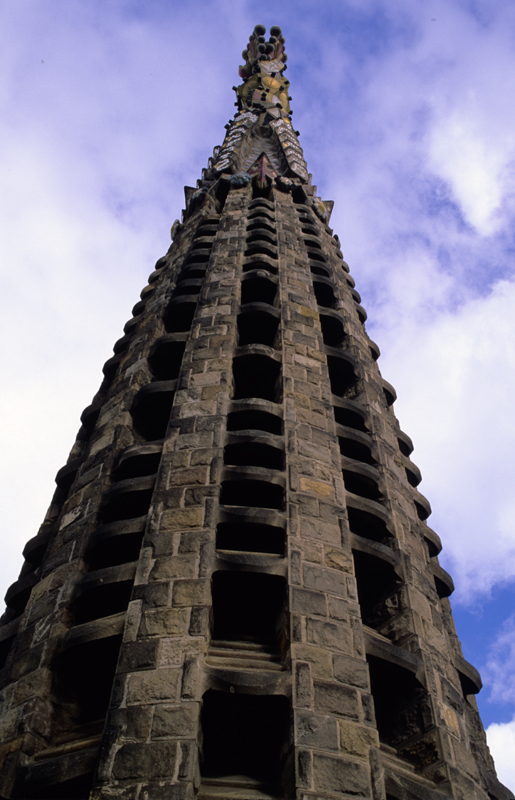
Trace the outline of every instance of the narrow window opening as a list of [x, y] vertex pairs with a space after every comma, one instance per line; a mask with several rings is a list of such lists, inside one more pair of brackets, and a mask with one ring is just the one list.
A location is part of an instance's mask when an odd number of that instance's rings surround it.
[[138, 401], [133, 407], [131, 412], [133, 417], [135, 427], [138, 433], [147, 441], [153, 441], [161, 439], [165, 436], [172, 408], [174, 395], [174, 391], [159, 391], [161, 392], [150, 393], [140, 398], [136, 398]]
[[177, 378], [179, 374], [185, 347], [185, 342], [161, 342], [149, 356], [148, 361], [154, 379], [159, 380], [172, 380]]
[[227, 426], [227, 431], [254, 430], [265, 431], [273, 434], [282, 435], [282, 422], [281, 418], [273, 414], [267, 412], [256, 410], [245, 410], [241, 411], [233, 412], [228, 415]]
[[299, 208], [297, 211], [299, 214], [299, 219], [301, 223], [308, 225], [315, 226], [315, 222], [312, 216], [308, 213], [306, 209]]
[[308, 258], [313, 260], [322, 262], [326, 262], [326, 258], [320, 252], [312, 250], [308, 251]]
[[397, 442], [398, 440], [398, 445], [400, 452], [408, 458], [413, 451], [413, 445], [410, 438], [406, 434], [402, 434], [404, 438], [398, 437]]
[[349, 506], [347, 509], [349, 521], [349, 525], [351, 532], [364, 538], [383, 543], [391, 539], [391, 535], [384, 521], [375, 515], [371, 513], [358, 509]]
[[[194, 236], [194, 240], [191, 246], [191, 250], [193, 254], [197, 250], [212, 249], [213, 241], [206, 241], [200, 240], [205, 238], [199, 234]], [[206, 261], [209, 259], [201, 257], [197, 260], [202, 261]], [[192, 259], [188, 259], [189, 262]]]
[[331, 275], [329, 269], [318, 265], [310, 264], [310, 270], [313, 275], [327, 278], [331, 278]]
[[135, 518], [146, 515], [148, 512], [153, 491], [152, 489], [139, 490], [121, 492], [111, 497], [101, 511], [101, 519], [104, 524], [116, 521]]
[[417, 487], [421, 481], [421, 477], [416, 472], [412, 470], [407, 467], [405, 467], [406, 476], [409, 483], [412, 487]]
[[335, 420], [338, 424], [364, 432], [368, 432], [368, 429], [365, 423], [363, 416], [357, 412], [352, 410], [335, 406], [334, 411]]
[[27, 574], [22, 576], [10, 586], [5, 595], [5, 601], [7, 608], [12, 610], [15, 618], [21, 615], [24, 611], [28, 602], [33, 586], [39, 581], [33, 570]]
[[164, 321], [165, 327], [168, 332], [188, 332], [192, 324], [196, 308], [196, 303], [190, 302], [178, 302], [169, 304], [164, 316]]
[[275, 225], [275, 218], [272, 212], [266, 207], [259, 207], [254, 210], [250, 212], [248, 216], [248, 220], [255, 220], [262, 219], [271, 222]]
[[[242, 269], [243, 273], [253, 270], [263, 270], [273, 275], [276, 275], [278, 271], [278, 267], [276, 265], [267, 263], [267, 262], [250, 261], [245, 263], [244, 262]], [[257, 250], [252, 250], [252, 253], [248, 252], [247, 251], [246, 255], [253, 255], [259, 253], [270, 256], [270, 252], [263, 253]], [[272, 253], [272, 257], [275, 257]]]
[[284, 455], [281, 450], [272, 446], [260, 443], [252, 442], [240, 443], [227, 445], [224, 449], [224, 464], [238, 466], [255, 466], [279, 471], [284, 469]]
[[349, 470], [343, 470], [343, 474], [345, 489], [349, 492], [364, 498], [378, 502], [382, 502], [384, 498], [379, 489], [377, 482], [371, 478]]
[[0, 669], [2, 669], [5, 665], [13, 643], [16, 636], [12, 636], [0, 642]]
[[371, 449], [366, 444], [351, 438], [339, 437], [338, 440], [341, 454], [345, 457], [371, 465], [375, 465], [376, 462], [372, 455]]
[[42, 532], [27, 542], [23, 551], [23, 555], [26, 560], [32, 567], [34, 571], [42, 564], [45, 555], [50, 541], [49, 535]]
[[258, 508], [269, 508], [282, 510], [284, 501], [284, 489], [280, 486], [266, 481], [254, 480], [227, 480], [222, 483], [220, 498], [221, 505], [244, 506]]
[[230, 185], [228, 180], [220, 180], [215, 191], [216, 205], [216, 209], [217, 213], [221, 213], [224, 207], [229, 191]]
[[111, 537], [96, 544], [86, 553], [86, 558], [90, 571], [95, 571], [99, 569], [130, 563], [137, 560], [140, 552], [143, 535], [143, 531]]
[[213, 613], [213, 640], [253, 642], [271, 645], [277, 645], [284, 604], [286, 583], [284, 577], [262, 573], [221, 571], [214, 573], [212, 581]]
[[333, 347], [337, 347], [341, 346], [345, 338], [345, 333], [342, 321], [331, 316], [320, 314], [320, 321], [324, 344]]
[[421, 521], [425, 521], [430, 515], [431, 511], [430, 507], [427, 507], [420, 502], [414, 501], [415, 508], [418, 516]]
[[82, 593], [74, 602], [71, 607], [76, 624], [80, 624], [109, 616], [125, 611], [129, 604], [133, 580], [110, 583], [106, 585], [98, 586]]
[[318, 305], [327, 308], [334, 308], [338, 304], [332, 287], [325, 283], [318, 281], [313, 281], [313, 287]]
[[161, 451], [156, 453], [140, 454], [134, 455], [123, 460], [114, 472], [112, 477], [115, 481], [119, 481], [128, 479], [153, 475], [157, 472], [161, 457]]
[[179, 283], [184, 280], [197, 280], [205, 278], [206, 270], [203, 265], [192, 264], [183, 268], [178, 278]]
[[210, 690], [204, 694], [201, 719], [203, 738], [203, 758], [201, 764], [202, 783], [209, 790], [210, 784], [225, 783], [229, 792], [234, 781], [235, 798], [241, 790], [241, 782], [246, 780], [245, 785], [259, 789], [265, 794], [279, 797], [286, 796], [281, 786], [283, 766], [288, 750], [288, 738], [290, 711], [288, 700], [284, 697], [276, 695], [267, 696], [226, 693]]
[[[59, 704], [64, 707], [77, 726], [98, 721], [98, 732], [101, 731], [108, 707], [122, 636], [115, 636], [85, 643], [65, 650], [54, 662], [54, 690]], [[81, 737], [81, 731], [71, 729], [69, 733], [69, 740]]]
[[200, 237], [213, 237], [216, 235], [218, 228], [218, 220], [206, 220], [201, 223], [198, 228], [194, 236], [194, 240]]
[[[269, 244], [259, 241], [251, 244], [245, 252], [246, 257], [254, 255], [264, 255], [270, 257], [268, 258], [277, 259], [277, 249], [273, 245]], [[269, 266], [266, 268], [270, 270]]]
[[234, 384], [234, 399], [253, 398], [261, 398], [275, 402], [279, 402], [279, 379], [281, 368], [279, 363], [271, 358], [260, 355], [249, 355], [235, 358], [233, 362]]
[[268, 184], [264, 187], [259, 187], [257, 181], [254, 181], [252, 189], [252, 196], [253, 200], [258, 199], [264, 199], [270, 201], [272, 198], [272, 194], [271, 190], [272, 188], [271, 184]]
[[243, 281], [241, 287], [241, 303], [244, 304], [252, 302], [263, 302], [273, 306], [277, 291], [277, 285], [271, 281], [261, 277], [254, 277]]
[[327, 359], [331, 389], [332, 393], [340, 397], [344, 397], [350, 394], [354, 394], [357, 377], [354, 371], [352, 364], [342, 358], [338, 358], [333, 356], [328, 356]]
[[178, 297], [190, 295], [198, 295], [202, 287], [202, 282], [198, 280], [191, 280], [187, 279], [177, 284], [173, 292], [173, 298]]
[[247, 231], [252, 232], [250, 231], [264, 230], [273, 234], [277, 233], [275, 227], [269, 224], [269, 217], [257, 217], [254, 221], [247, 226]]
[[380, 740], [391, 747], [395, 748], [399, 754], [412, 762], [416, 767], [421, 768], [438, 759], [438, 754], [435, 750], [435, 746], [427, 742], [425, 748], [422, 740], [426, 731], [432, 724], [432, 716], [426, 691], [412, 672], [391, 662], [372, 656], [368, 656], [371, 686], [378, 732]]
[[277, 333], [279, 324], [279, 318], [267, 313], [263, 311], [253, 311], [246, 313], [240, 314], [237, 320], [239, 335], [239, 345], [247, 345], [257, 343], [263, 344], [272, 347], [276, 344]]
[[241, 522], [236, 523], [219, 523], [217, 527], [216, 547], [221, 550], [267, 553], [280, 555], [284, 555], [285, 539], [285, 531], [281, 527], [257, 523]]
[[308, 239], [304, 240], [304, 242], [305, 246], [309, 249], [309, 248], [313, 248], [316, 250], [321, 250], [321, 244], [317, 241], [313, 239]]
[[260, 209], [264, 208], [266, 210], [273, 213], [274, 209], [274, 204], [270, 200], [263, 198], [259, 198], [251, 201], [249, 205], [249, 209], [255, 209], [259, 208]]
[[205, 268], [205, 266], [209, 260], [210, 256], [211, 247], [211, 243], [208, 247], [205, 246], [200, 249], [189, 253], [184, 262], [184, 268], [191, 264], [203, 264]]
[[292, 197], [294, 204], [299, 205], [307, 205], [307, 196], [304, 190], [301, 186], [294, 186], [292, 193]]
[[266, 245], [269, 244], [275, 247], [277, 243], [277, 240], [275, 236], [264, 229], [260, 228], [254, 232], [252, 232], [248, 235], [246, 240], [249, 245], [253, 243], [262, 243]]
[[378, 557], [355, 550], [353, 553], [358, 596], [363, 623], [376, 631], [400, 612], [398, 593], [401, 585], [401, 581], [390, 564]]

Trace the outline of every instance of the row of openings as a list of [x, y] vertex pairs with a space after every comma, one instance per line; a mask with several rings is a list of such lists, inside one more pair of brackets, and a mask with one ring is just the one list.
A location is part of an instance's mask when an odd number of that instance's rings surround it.
[[[26, 549], [26, 560], [19, 579], [11, 586], [6, 595], [9, 621], [19, 616], [24, 612], [32, 590], [38, 579], [36, 574], [44, 559], [51, 536], [41, 537], [41, 542], [31, 541]], [[68, 464], [59, 471], [56, 477], [57, 489], [53, 501], [62, 507], [68, 496], [79, 469], [81, 459], [75, 459], [72, 463]], [[115, 375], [121, 358], [129, 346], [133, 333], [132, 329], [114, 344], [115, 356], [107, 361], [104, 367], [105, 378], [101, 388], [102, 395], [104, 395]], [[81, 417], [82, 426], [77, 438], [85, 442], [90, 438], [102, 407], [102, 401], [99, 399], [86, 409]], [[153, 287], [147, 286], [142, 292], [142, 298], [133, 309], [133, 320], [143, 312], [146, 302], [153, 292]], [[11, 647], [12, 638], [0, 644], [0, 669], [4, 666]], [[153, 275], [157, 276], [157, 271], [163, 268], [166, 262], [166, 258], [160, 258], [156, 264], [154, 272], [149, 279], [150, 284]]]
[[210, 787], [215, 791], [225, 785], [227, 791], [233, 785], [241, 791], [242, 784], [247, 789], [258, 789], [266, 795], [276, 797], [289, 796], [286, 776], [291, 766], [288, 762], [291, 709], [289, 701], [284, 696], [276, 695], [265, 696], [223, 692], [209, 690], [203, 695], [201, 716], [202, 734], [202, 747], [200, 757], [200, 769], [202, 780], [202, 790], [209, 792]]
[[[201, 716], [202, 746], [200, 757], [200, 768], [203, 791], [234, 785], [258, 788], [272, 796], [284, 796], [286, 789], [291, 718], [291, 712], [288, 700], [280, 695], [250, 695], [209, 690], [203, 696]], [[370, 654], [367, 658], [377, 727], [380, 740], [408, 757], [416, 768], [424, 768], [424, 748], [406, 748], [408, 735], [422, 741], [431, 726], [429, 722], [427, 692], [412, 672], [405, 668]]]
[[[100, 513], [101, 527], [92, 538], [85, 555], [91, 579], [69, 607], [76, 625], [90, 622], [126, 611], [132, 591], [134, 573], [144, 532], [145, 518], [149, 508], [153, 485], [161, 454], [157, 452], [135, 453], [121, 460], [113, 475], [113, 486]], [[104, 725], [121, 642], [121, 635], [97, 639], [68, 648], [56, 658], [52, 666], [53, 679], [52, 690], [56, 718], [53, 724], [56, 732], [52, 745], [56, 746], [74, 740], [81, 740], [100, 733]], [[88, 797], [92, 775], [83, 776], [73, 784], [74, 797]], [[71, 787], [66, 782], [59, 787], [52, 786], [50, 797], [60, 797], [59, 791], [70, 791]], [[46, 794], [29, 795], [44, 798]], [[144, 489], [138, 487], [138, 483], [146, 485]], [[98, 582], [94, 576], [99, 571]]]
[[[175, 393], [174, 381], [178, 378], [182, 363], [186, 343], [185, 339], [170, 338], [164, 335], [155, 343], [149, 354], [148, 361], [155, 385], [144, 387], [137, 395], [131, 409], [135, 430], [146, 441], [155, 441], [164, 438], [168, 426]], [[198, 298], [203, 282], [213, 243], [213, 238], [218, 230], [218, 219], [205, 218], [200, 224], [195, 234], [192, 245], [179, 275], [171, 300], [164, 313], [163, 320], [168, 334], [189, 333], [197, 306]]]
[[[102, 732], [108, 708], [122, 637], [118, 635], [95, 640], [64, 650], [52, 663], [52, 681], [51, 694], [54, 711], [54, 729], [63, 731], [55, 735], [52, 746], [56, 747], [84, 739], [89, 747]], [[72, 797], [76, 800], [88, 800], [94, 777], [95, 760], [85, 758], [79, 768], [74, 761], [74, 772], [79, 774], [72, 778], [66, 778], [66, 771], [60, 763], [62, 756], [57, 758], [55, 769], [49, 770], [46, 764], [42, 781], [38, 772], [33, 778], [30, 771], [22, 770], [12, 797], [35, 800], [68, 800]]]
[[[279, 316], [260, 308], [247, 309], [242, 308], [237, 318], [238, 334], [238, 342], [240, 346], [252, 344], [264, 344], [271, 347], [277, 346], [277, 339], [279, 323]], [[268, 204], [261, 200], [256, 203], [252, 203], [249, 215], [247, 243], [263, 241], [275, 245], [276, 241], [275, 236], [274, 218]], [[243, 280], [241, 288], [241, 306], [251, 303], [264, 303], [273, 306], [277, 292], [277, 284], [261, 276], [254, 275]], [[253, 260], [244, 265], [244, 270], [264, 270], [268, 272], [276, 271], [275, 267], [271, 267], [269, 263]]]
[[267, 260], [270, 259], [273, 263], [263, 264], [263, 268], [276, 272], [277, 268], [274, 264], [277, 260], [277, 241], [275, 228], [273, 224], [273, 217], [274, 207], [272, 203], [263, 198], [253, 200], [249, 205], [249, 223], [247, 227], [246, 247], [245, 254], [246, 257], [264, 256]]
[[[213, 607], [213, 640], [232, 640], [265, 644], [274, 647], [278, 644], [280, 630], [284, 625], [286, 582], [283, 577], [264, 573], [233, 570], [214, 573], [212, 583]], [[230, 467], [256, 468], [277, 473], [284, 471], [284, 454], [282, 449], [258, 439], [260, 429], [276, 434], [281, 433], [281, 420], [273, 414], [255, 408], [228, 413], [228, 431], [243, 430], [247, 432], [247, 441], [239, 443], [226, 443], [224, 450], [224, 463]], [[259, 398], [275, 402], [279, 399], [280, 363], [266, 356], [250, 355], [233, 358], [234, 401]], [[243, 523], [220, 522], [217, 527], [217, 549], [245, 552], [261, 552], [284, 553], [284, 531], [274, 526], [243, 520]], [[238, 478], [236, 473], [235, 478], [221, 481], [220, 505], [281, 510], [284, 504], [284, 487], [271, 479]], [[249, 315], [240, 312], [238, 323], [241, 344], [272, 343], [277, 334], [278, 319], [273, 319], [272, 334], [268, 323], [255, 318], [253, 328], [244, 318]], [[262, 336], [263, 328], [273, 339]], [[239, 598], [237, 609], [234, 603], [234, 596]]]

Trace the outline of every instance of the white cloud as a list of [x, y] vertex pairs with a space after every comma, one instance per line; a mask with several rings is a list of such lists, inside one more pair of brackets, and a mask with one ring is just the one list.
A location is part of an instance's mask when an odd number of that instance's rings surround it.
[[497, 701], [515, 703], [515, 675], [513, 668], [515, 661], [515, 615], [511, 615], [504, 623], [489, 650], [485, 673], [491, 688], [491, 701]]
[[487, 741], [496, 765], [496, 769], [499, 780], [511, 790], [515, 789], [515, 761], [514, 757], [515, 749], [515, 719], [507, 723], [493, 723], [486, 729]]
[[417, 448], [412, 458], [421, 467], [424, 480], [420, 488], [431, 500], [435, 514], [429, 521], [441, 533], [445, 547], [443, 557], [452, 563], [452, 571], [459, 588], [458, 598], [473, 600], [479, 591], [488, 593], [496, 583], [512, 579], [515, 572], [515, 502], [512, 489], [511, 455], [515, 444], [515, 422], [512, 411], [515, 388], [515, 283], [501, 280], [487, 298], [470, 300], [456, 310], [438, 309], [432, 319], [400, 315], [399, 323], [388, 331], [384, 352], [381, 364], [383, 375], [396, 386], [399, 397], [396, 410], [402, 426], [413, 438]]

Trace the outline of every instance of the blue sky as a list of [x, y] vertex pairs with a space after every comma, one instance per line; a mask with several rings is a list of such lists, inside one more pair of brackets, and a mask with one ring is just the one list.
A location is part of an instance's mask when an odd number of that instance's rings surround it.
[[481, 670], [485, 686], [478, 699], [502, 779], [514, 788], [515, 708], [515, 496], [513, 490], [515, 363], [515, 111], [515, 4], [499, 0], [389, 0], [295, 1], [215, 0], [169, 1], [0, 0], [0, 61], [4, 78], [0, 92], [0, 139], [4, 162], [0, 196], [3, 384], [1, 412], [3, 556], [0, 571], [2, 591], [18, 576], [23, 543], [36, 533], [52, 494], [54, 474], [65, 462], [79, 425], [79, 415], [99, 387], [102, 367], [156, 261], [169, 247], [169, 228], [183, 207], [183, 185], [194, 185], [232, 114], [239, 57], [256, 22], [281, 25], [285, 34], [294, 123], [320, 196], [336, 201], [332, 221], [369, 315], [367, 330], [381, 348], [380, 371], [397, 388], [396, 414], [415, 444], [414, 458], [424, 477], [421, 489], [434, 507], [429, 522], [443, 540], [442, 564], [452, 573], [457, 587], [452, 602], [466, 657]]

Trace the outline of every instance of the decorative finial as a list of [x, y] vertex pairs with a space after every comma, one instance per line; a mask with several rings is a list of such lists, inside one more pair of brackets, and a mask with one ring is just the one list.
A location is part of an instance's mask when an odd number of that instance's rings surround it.
[[249, 42], [242, 55], [246, 62], [244, 66], [239, 66], [239, 74], [244, 83], [236, 89], [239, 110], [246, 109], [253, 109], [259, 112], [267, 112], [274, 118], [287, 117], [291, 114], [289, 104], [288, 89], [289, 83], [283, 76], [283, 72], [286, 68], [287, 56], [284, 49], [285, 42], [280, 26], [271, 26], [269, 41], [265, 39], [266, 28], [262, 25], [256, 25], [253, 32], [249, 38]]

